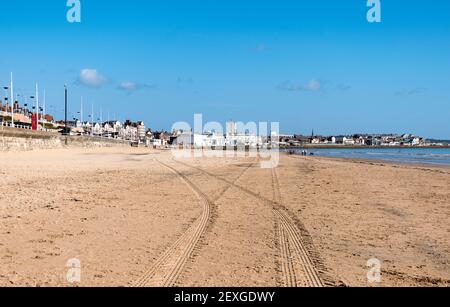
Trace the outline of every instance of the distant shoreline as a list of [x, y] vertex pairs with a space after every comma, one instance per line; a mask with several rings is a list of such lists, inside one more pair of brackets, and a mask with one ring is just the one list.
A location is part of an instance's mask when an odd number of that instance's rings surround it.
[[292, 154], [296, 156], [300, 156], [301, 152], [307, 150], [307, 156], [312, 156], [350, 160], [354, 159], [368, 161], [380, 161], [404, 164], [429, 165], [442, 166], [450, 167], [450, 147], [377, 147], [342, 147], [309, 147], [292, 149], [283, 149], [282, 151], [287, 154]]
[[405, 166], [426, 168], [433, 169], [450, 170], [450, 165], [442, 164], [424, 163], [416, 162], [400, 161], [396, 161], [379, 159], [373, 158], [375, 159], [359, 158], [349, 157], [349, 158], [329, 156], [311, 156], [303, 157], [299, 155], [290, 155], [290, 157], [295, 158], [304, 158], [318, 160], [340, 161], [341, 162], [361, 164], [366, 164], [376, 166], [387, 166], [385, 165], [394, 166]]
[[308, 145], [298, 146], [293, 146], [281, 147], [279, 148], [288, 150], [303, 149], [420, 149], [422, 148], [427, 149], [431, 149], [450, 148], [450, 144], [446, 146], [365, 146], [343, 145], [310, 145], [306, 144]]

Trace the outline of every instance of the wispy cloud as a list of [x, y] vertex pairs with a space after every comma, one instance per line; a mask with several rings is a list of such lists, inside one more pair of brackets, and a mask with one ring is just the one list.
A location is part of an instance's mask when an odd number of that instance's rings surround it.
[[106, 84], [108, 80], [107, 79], [106, 77], [99, 73], [96, 69], [92, 69], [86, 68], [87, 69], [82, 69], [79, 74], [79, 76], [77, 82], [82, 85], [94, 88], [99, 88]]
[[287, 91], [308, 92], [320, 92], [323, 88], [323, 82], [320, 80], [316, 79], [312, 79], [306, 84], [296, 84], [289, 82], [291, 81], [286, 81], [278, 85], [277, 89], [283, 91]]
[[339, 84], [335, 87], [339, 90], [343, 91], [347, 91], [351, 89], [351, 86], [346, 84]]
[[264, 44], [259, 44], [251, 49], [253, 50], [251, 51], [259, 53], [266, 51], [268, 48], [268, 46]]
[[123, 81], [118, 85], [118, 89], [131, 93], [132, 92], [134, 92], [138, 90], [147, 89], [151, 89], [156, 88], [156, 85], [146, 84], [142, 83], [138, 83], [131, 81]]
[[193, 78], [187, 77], [189, 78], [178, 77], [177, 79], [177, 83], [178, 85], [189, 84], [194, 84], [195, 82]]
[[416, 87], [418, 88], [414, 88], [406, 90], [401, 90], [396, 92], [395, 95], [398, 96], [411, 96], [420, 94], [427, 91], [429, 89], [421, 87]]

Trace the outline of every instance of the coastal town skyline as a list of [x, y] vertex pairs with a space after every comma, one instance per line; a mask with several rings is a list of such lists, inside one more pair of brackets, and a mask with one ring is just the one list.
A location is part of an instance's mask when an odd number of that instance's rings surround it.
[[[111, 116], [110, 112], [106, 111], [104, 117], [102, 105], [94, 111], [94, 104], [86, 105], [81, 96], [78, 111], [73, 105], [67, 113], [68, 117], [67, 121], [69, 129], [77, 134], [85, 134], [94, 136], [94, 127], [96, 136], [119, 136], [124, 139], [129, 138], [133, 135], [138, 139], [137, 135], [144, 136], [144, 132], [152, 132], [157, 135], [172, 133], [176, 136], [177, 132], [173, 127], [169, 129], [158, 129], [154, 127], [146, 127], [144, 121], [127, 118], [123, 118], [121, 114]], [[54, 104], [47, 105], [45, 88], [43, 96], [39, 101], [39, 87], [37, 83], [34, 95], [29, 96], [12, 92], [15, 98], [13, 102], [13, 108], [11, 108], [11, 88], [14, 88], [12, 79], [9, 85], [2, 88], [6, 92], [0, 100], [0, 126], [13, 126], [12, 117], [16, 127], [33, 130], [49, 129], [57, 131], [65, 126], [65, 118], [59, 119], [47, 110], [59, 110]], [[450, 143], [450, 140], [440, 139], [433, 139], [433, 142], [427, 142], [428, 138], [410, 133], [369, 133], [365, 132], [359, 133], [324, 135], [319, 133], [313, 127], [311, 135], [299, 131], [286, 133], [278, 130], [277, 135], [280, 142], [288, 146], [297, 146], [306, 144], [325, 145], [331, 145], [338, 144], [350, 146], [354, 145], [373, 146], [418, 146], [428, 144], [442, 146]], [[229, 120], [225, 122], [227, 127], [223, 132], [224, 135], [231, 133], [228, 129], [228, 124], [237, 121]], [[134, 135], [127, 126], [136, 128]], [[210, 134], [211, 131], [204, 130], [202, 126], [203, 134]], [[126, 129], [126, 132], [117, 130], [119, 124], [121, 129]], [[238, 121], [244, 126], [248, 124]], [[259, 130], [256, 135], [261, 136]], [[13, 111], [15, 116], [10, 117]], [[140, 125], [143, 129], [137, 129]], [[270, 133], [266, 133], [268, 137]]]
[[[4, 48], [0, 62], [0, 82], [7, 83], [10, 71], [14, 71], [17, 85], [16, 93], [33, 94], [35, 81], [46, 88], [48, 104], [62, 106], [63, 98], [61, 84], [66, 83], [70, 86], [70, 106], [77, 105], [82, 95], [87, 106], [93, 104], [111, 115], [122, 114], [122, 119], [139, 118], [159, 130], [168, 130], [174, 122], [188, 120], [196, 113], [202, 113], [207, 121], [225, 122], [229, 120], [280, 122], [282, 132], [288, 134], [302, 133], [308, 135], [312, 128], [322, 135], [365, 133], [411, 133], [434, 139], [450, 139], [447, 108], [449, 97], [446, 85], [450, 48], [447, 40], [450, 24], [444, 13], [450, 4], [442, 0], [415, 6], [406, 1], [383, 2], [383, 21], [379, 24], [368, 24], [366, 1], [350, 3], [334, 3], [330, 1], [288, 1], [282, 6], [270, 1], [262, 3], [229, 1], [213, 7], [202, 1], [187, 5], [177, 0], [170, 6], [161, 1], [145, 3], [132, 0], [127, 6], [119, 3], [105, 8], [102, 2], [83, 2], [81, 24], [71, 24], [66, 21], [66, 3], [36, 3], [23, 0], [5, 3], [4, 10], [10, 12], [0, 20], [3, 38], [11, 48]], [[62, 108], [58, 107], [54, 116], [62, 118]]]

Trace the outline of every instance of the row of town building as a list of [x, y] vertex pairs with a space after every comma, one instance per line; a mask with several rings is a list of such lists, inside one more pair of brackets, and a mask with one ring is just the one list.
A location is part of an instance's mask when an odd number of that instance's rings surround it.
[[[63, 132], [66, 125], [64, 121], [55, 121], [53, 116], [48, 114], [44, 113], [44, 108], [39, 108], [37, 113], [34, 107], [29, 108], [27, 104], [21, 106], [18, 101], [15, 101], [12, 107], [7, 98], [2, 99], [4, 100], [0, 100], [0, 126], [7, 126], [25, 129], [50, 132]], [[147, 132], [144, 122], [135, 122], [128, 120], [123, 123], [119, 121], [95, 122], [83, 122], [76, 120], [67, 122], [70, 135], [81, 135], [119, 139], [127, 140], [135, 142], [143, 143], [147, 142]]]
[[280, 146], [299, 147], [307, 145], [325, 145], [359, 146], [377, 146], [392, 147], [403, 146], [407, 147], [426, 146], [432, 145], [425, 138], [409, 134], [399, 135], [392, 134], [378, 135], [356, 134], [358, 135], [322, 136], [316, 136], [313, 134], [312, 136], [294, 135], [286, 135], [280, 137]]
[[[115, 121], [99, 122], [92, 122], [70, 121], [67, 122], [71, 135], [102, 137], [107, 138], [119, 139], [133, 141], [141, 143], [145, 143], [147, 140], [147, 133], [145, 124], [141, 121], [135, 122], [128, 120], [124, 122], [113, 120]], [[58, 126], [64, 126], [64, 121], [57, 122]]]

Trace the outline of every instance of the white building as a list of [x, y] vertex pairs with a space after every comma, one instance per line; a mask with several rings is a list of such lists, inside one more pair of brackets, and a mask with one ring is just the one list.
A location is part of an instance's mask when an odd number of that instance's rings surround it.
[[146, 128], [144, 122], [140, 121], [142, 122], [138, 122], [137, 127], [137, 136], [139, 140], [140, 141], [144, 142], [146, 139]]
[[262, 138], [258, 136], [254, 135], [230, 135], [226, 136], [221, 134], [212, 133], [196, 134], [189, 132], [178, 135], [174, 144], [175, 145], [187, 147], [191, 146], [197, 148], [228, 147], [248, 147], [255, 148], [259, 145], [262, 145]]
[[349, 138], [345, 137], [343, 139], [343, 144], [346, 145], [355, 145], [355, 140], [353, 138]]

